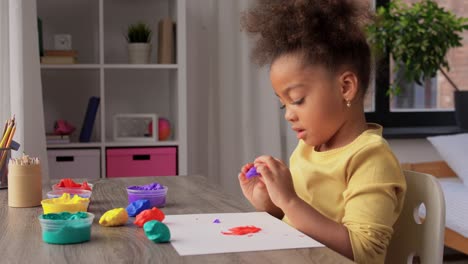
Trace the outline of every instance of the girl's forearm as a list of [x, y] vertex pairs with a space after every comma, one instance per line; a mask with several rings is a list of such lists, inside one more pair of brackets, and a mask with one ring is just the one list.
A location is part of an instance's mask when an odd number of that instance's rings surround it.
[[318, 241], [328, 247], [347, 257], [352, 260], [354, 259], [352, 248], [349, 236], [348, 230], [344, 225], [335, 222], [324, 216], [308, 204], [298, 197], [295, 199], [291, 200], [288, 204], [283, 206], [282, 210], [286, 215], [291, 223], [295, 228]]

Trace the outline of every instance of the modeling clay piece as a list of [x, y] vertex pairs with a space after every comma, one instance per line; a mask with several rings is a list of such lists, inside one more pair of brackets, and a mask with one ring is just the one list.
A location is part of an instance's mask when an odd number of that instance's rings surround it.
[[257, 172], [255, 167], [251, 167], [246, 174], [246, 178], [249, 179], [256, 176], [257, 176], [261, 175]]
[[241, 226], [237, 227], [231, 228], [228, 230], [231, 232], [220, 232], [224, 235], [244, 235], [249, 234], [256, 233], [262, 230], [263, 229], [253, 226]]
[[153, 220], [146, 222], [143, 227], [145, 233], [148, 239], [156, 243], [160, 243], [169, 242], [171, 236], [169, 228], [163, 223], [159, 221]]
[[76, 195], [72, 197], [69, 193], [63, 193], [61, 197], [55, 198], [42, 200], [41, 203], [43, 208], [44, 214], [52, 213], [69, 212], [73, 212], [86, 211], [89, 204], [89, 198], [81, 198], [80, 196]]
[[161, 222], [164, 220], [165, 216], [165, 215], [162, 211], [155, 207], [154, 207], [151, 209], [145, 210], [141, 212], [141, 213], [137, 215], [134, 224], [140, 227], [141, 227], [147, 222], [152, 220], [156, 220]]
[[103, 214], [99, 221], [99, 224], [103, 225], [108, 227], [125, 225], [126, 224], [128, 220], [128, 216], [127, 211], [123, 208], [118, 208], [110, 210]]
[[88, 214], [84, 212], [71, 213], [67, 212], [63, 212], [59, 213], [54, 213], [46, 214], [42, 215], [42, 219], [55, 220], [69, 220], [80, 219], [84, 219], [88, 217]]
[[91, 189], [87, 182], [86, 181], [81, 184], [75, 182], [71, 179], [67, 178], [64, 179], [63, 179], [58, 183], [54, 186], [58, 187], [73, 188], [75, 188], [89, 190], [91, 191]]
[[127, 212], [129, 216], [133, 217], [137, 215], [141, 212], [145, 210], [150, 209], [150, 201], [145, 199], [141, 200], [138, 200], [129, 204], [126, 209]]
[[164, 186], [156, 182], [146, 185], [136, 186], [132, 186], [128, 187], [128, 189], [135, 190], [160, 190], [164, 189]]
[[222, 222], [218, 219], [216, 219], [213, 221], [213, 223], [217, 223], [218, 224]]

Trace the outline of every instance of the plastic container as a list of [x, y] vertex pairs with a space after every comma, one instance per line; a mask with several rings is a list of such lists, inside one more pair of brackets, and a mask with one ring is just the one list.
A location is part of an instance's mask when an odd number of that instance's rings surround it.
[[73, 213], [74, 212], [86, 212], [89, 204], [89, 199], [76, 203], [55, 203], [54, 200], [58, 198], [54, 198], [52, 199], [46, 199], [41, 202], [44, 214], [52, 213], [69, 212]]
[[164, 189], [154, 190], [135, 190], [127, 188], [128, 200], [129, 204], [135, 201], [143, 199], [149, 200], [150, 204], [150, 207], [164, 207], [166, 203], [166, 199], [168, 188], [167, 186], [164, 186]]
[[[54, 184], [53, 186], [52, 184], [52, 190], [62, 190], [68, 193], [71, 193], [71, 191], [78, 190], [85, 190], [78, 187], [74, 188], [70, 187], [58, 187]], [[92, 191], [93, 187], [93, 184], [88, 183], [88, 184]]]
[[52, 244], [69, 244], [80, 243], [85, 242], [90, 240], [91, 236], [91, 228], [94, 217], [94, 214], [88, 212], [88, 217], [84, 218], [69, 220], [61, 220], [43, 219], [43, 215], [40, 215], [38, 218], [40, 222], [42, 230], [42, 238], [44, 242]]
[[69, 193], [72, 197], [75, 195], [77, 195], [83, 198], [90, 198], [92, 193], [91, 191], [80, 189], [73, 189], [65, 190], [61, 189], [58, 189], [50, 191], [47, 193], [47, 197], [48, 199], [57, 198], [61, 197], [63, 193]]

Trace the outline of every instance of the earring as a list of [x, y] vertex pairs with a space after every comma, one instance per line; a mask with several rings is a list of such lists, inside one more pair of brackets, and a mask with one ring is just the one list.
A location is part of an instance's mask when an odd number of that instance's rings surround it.
[[351, 101], [347, 100], [346, 103], [346, 105], [348, 108], [351, 107]]

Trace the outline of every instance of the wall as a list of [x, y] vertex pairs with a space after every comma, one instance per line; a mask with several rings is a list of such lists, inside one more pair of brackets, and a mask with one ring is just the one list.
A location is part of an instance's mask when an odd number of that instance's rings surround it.
[[[215, 22], [217, 21], [216, 6], [215, 0], [201, 0], [193, 1], [191, 0], [186, 2], [187, 7], [187, 91], [188, 149], [188, 170], [189, 174], [195, 174], [208, 175], [208, 156], [206, 152], [206, 146], [208, 146], [208, 137], [209, 107], [207, 101], [207, 91], [212, 90], [208, 88], [214, 85], [217, 77], [213, 75], [217, 66], [217, 27]], [[219, 182], [219, 179], [210, 179], [215, 182]], [[198, 109], [198, 111], [191, 111], [191, 109]]]

